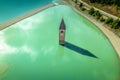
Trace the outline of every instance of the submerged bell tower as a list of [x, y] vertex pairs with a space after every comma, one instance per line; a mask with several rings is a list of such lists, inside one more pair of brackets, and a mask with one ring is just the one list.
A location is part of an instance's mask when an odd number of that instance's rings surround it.
[[65, 35], [66, 27], [63, 19], [62, 18], [61, 23], [59, 29], [59, 43], [60, 45], [64, 45], [65, 43]]

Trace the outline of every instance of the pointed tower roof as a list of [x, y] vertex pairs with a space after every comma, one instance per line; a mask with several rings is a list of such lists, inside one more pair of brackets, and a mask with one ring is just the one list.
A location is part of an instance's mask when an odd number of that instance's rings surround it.
[[62, 18], [61, 23], [59, 29], [64, 29], [65, 31], [66, 27], [65, 24], [63, 19]]

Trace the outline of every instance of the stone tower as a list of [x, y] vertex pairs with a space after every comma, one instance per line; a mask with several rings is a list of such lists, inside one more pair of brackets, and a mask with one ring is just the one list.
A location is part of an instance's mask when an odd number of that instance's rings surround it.
[[65, 43], [65, 33], [66, 27], [63, 19], [62, 19], [59, 29], [59, 43], [60, 45], [64, 45]]

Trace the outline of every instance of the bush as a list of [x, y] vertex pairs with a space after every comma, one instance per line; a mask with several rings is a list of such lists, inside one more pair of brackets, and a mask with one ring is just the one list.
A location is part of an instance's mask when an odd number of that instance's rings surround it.
[[95, 17], [98, 21], [100, 18], [97, 14]]
[[95, 15], [98, 19], [102, 16], [101, 15], [99, 11], [95, 11]]
[[105, 21], [106, 24], [112, 24], [113, 20], [112, 18], [108, 17]]
[[105, 20], [103, 16], [101, 16], [100, 19], [101, 22], [104, 22]]
[[92, 8], [87, 12], [91, 15], [93, 15], [95, 12], [94, 8]]
[[91, 3], [95, 3], [95, 0], [90, 0]]
[[79, 9], [83, 10], [81, 11], [83, 11], [87, 10], [83, 7]]
[[98, 10], [96, 11], [94, 11], [93, 17], [94, 15], [96, 19], [100, 19], [101, 15], [102, 16]]
[[116, 6], [116, 9], [119, 10], [120, 10], [120, 6]]
[[115, 19], [111, 25], [112, 28], [117, 29], [119, 27], [117, 27], [119, 22], [120, 22], [118, 18], [116, 21]]
[[75, 3], [77, 3], [77, 0], [75, 0]]
[[80, 3], [79, 7], [82, 7], [83, 5], [83, 3]]
[[100, 18], [101, 23], [102, 22], [106, 21], [105, 20], [102, 15]]

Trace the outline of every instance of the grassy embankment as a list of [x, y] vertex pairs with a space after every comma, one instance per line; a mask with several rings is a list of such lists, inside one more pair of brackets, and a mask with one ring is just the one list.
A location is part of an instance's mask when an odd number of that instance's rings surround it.
[[116, 16], [119, 17], [120, 17], [120, 7], [117, 6], [113, 4], [114, 5], [108, 5], [95, 3], [90, 3], [90, 1], [88, 0], [81, 0], [83, 1], [90, 5], [100, 9], [106, 12]]
[[[107, 28], [111, 30], [120, 37], [120, 24], [118, 27], [118, 23], [120, 23], [120, 20], [116, 19], [114, 19], [108, 16], [109, 17], [104, 17], [99, 11], [94, 9], [95, 8], [92, 8], [90, 9], [86, 12], [89, 12], [87, 13], [93, 16], [99, 21], [104, 22], [108, 27]], [[90, 3], [90, 1], [88, 0], [83, 0], [81, 1], [85, 2], [91, 6], [95, 7], [104, 11], [111, 14], [112, 13], [113, 14], [117, 14], [118, 17], [120, 14], [117, 13], [120, 13], [120, 10], [115, 8], [118, 6], [114, 5], [106, 5], [95, 3]], [[84, 6], [80, 4], [79, 6], [82, 10], [83, 11], [85, 10], [81, 7]], [[76, 0], [72, 0], [76, 2], [75, 3], [79, 2]]]

